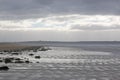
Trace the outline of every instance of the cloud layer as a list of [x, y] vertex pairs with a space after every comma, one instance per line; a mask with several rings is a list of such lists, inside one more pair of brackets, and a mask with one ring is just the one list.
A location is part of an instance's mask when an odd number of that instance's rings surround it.
[[83, 30], [113, 30], [120, 29], [120, 16], [110, 16], [94, 15], [90, 16], [92, 15], [81, 15], [76, 14], [72, 15], [67, 15], [55, 16], [43, 18], [34, 19], [18, 20], [20, 21], [14, 20], [8, 20], [2, 21], [1, 19], [0, 24], [0, 30], [59, 30], [68, 31]]
[[104, 30], [115, 29], [119, 29], [120, 23], [120, 15], [119, 17], [120, 10], [119, 6], [120, 2], [119, 0], [0, 0], [0, 30], [34, 30], [43, 29], [68, 30]]
[[49, 40], [70, 41], [89, 40], [120, 40], [119, 36], [120, 28], [120, 7], [119, 9], [120, 0], [0, 0], [0, 41], [14, 41], [33, 40]]
[[120, 0], [0, 0], [0, 19], [20, 19], [37, 18], [44, 17], [54, 15], [59, 15], [72, 14], [95, 15], [120, 15], [120, 7], [119, 9]]

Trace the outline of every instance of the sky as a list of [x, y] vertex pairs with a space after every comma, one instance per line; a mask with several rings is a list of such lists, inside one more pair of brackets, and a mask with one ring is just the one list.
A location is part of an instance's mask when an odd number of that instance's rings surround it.
[[40, 41], [38, 40], [45, 41], [120, 41], [119, 32], [120, 34], [120, 7], [119, 9], [120, 0], [0, 0], [0, 42], [5, 42], [24, 41]]

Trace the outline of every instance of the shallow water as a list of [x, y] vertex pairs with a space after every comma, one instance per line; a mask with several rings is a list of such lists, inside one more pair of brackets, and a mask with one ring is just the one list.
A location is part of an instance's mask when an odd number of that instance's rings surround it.
[[[39, 55], [43, 58], [39, 59], [35, 59], [32, 57], [29, 58], [30, 60], [34, 62], [34, 63], [26, 64], [7, 64], [10, 68], [10, 70], [8, 71], [0, 71], [0, 80], [119, 80], [120, 78], [120, 59], [119, 55], [116, 55], [112, 53], [106, 52], [89, 51], [85, 51], [81, 49], [77, 48], [61, 47], [52, 47], [52, 50], [43, 52], [43, 51], [35, 53], [35, 55]], [[28, 52], [24, 52], [26, 53], [22, 56], [21, 57], [25, 56], [28, 57], [26, 54], [28, 54]], [[35, 63], [37, 61], [40, 63]], [[0, 65], [4, 65], [5, 64], [0, 64]]]

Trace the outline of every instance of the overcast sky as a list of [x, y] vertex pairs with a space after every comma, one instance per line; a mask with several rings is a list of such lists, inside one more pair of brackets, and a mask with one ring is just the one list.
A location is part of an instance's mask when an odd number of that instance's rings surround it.
[[48, 41], [97, 41], [120, 41], [120, 36], [119, 38], [120, 30], [120, 9], [119, 4], [120, 6], [120, 0], [0, 0], [0, 42], [21, 41], [43, 40]]

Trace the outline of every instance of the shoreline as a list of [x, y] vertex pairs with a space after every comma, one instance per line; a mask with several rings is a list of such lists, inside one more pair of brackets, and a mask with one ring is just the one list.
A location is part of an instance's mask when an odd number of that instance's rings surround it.
[[24, 46], [26, 45], [14, 44], [0, 44], [0, 63], [6, 63], [4, 64], [13, 63], [32, 63], [34, 62], [29, 59], [31, 58], [35, 59], [39, 59], [42, 57], [39, 55], [35, 55], [36, 52], [41, 51], [46, 51], [51, 49], [44, 46], [26, 46], [28, 45]]

